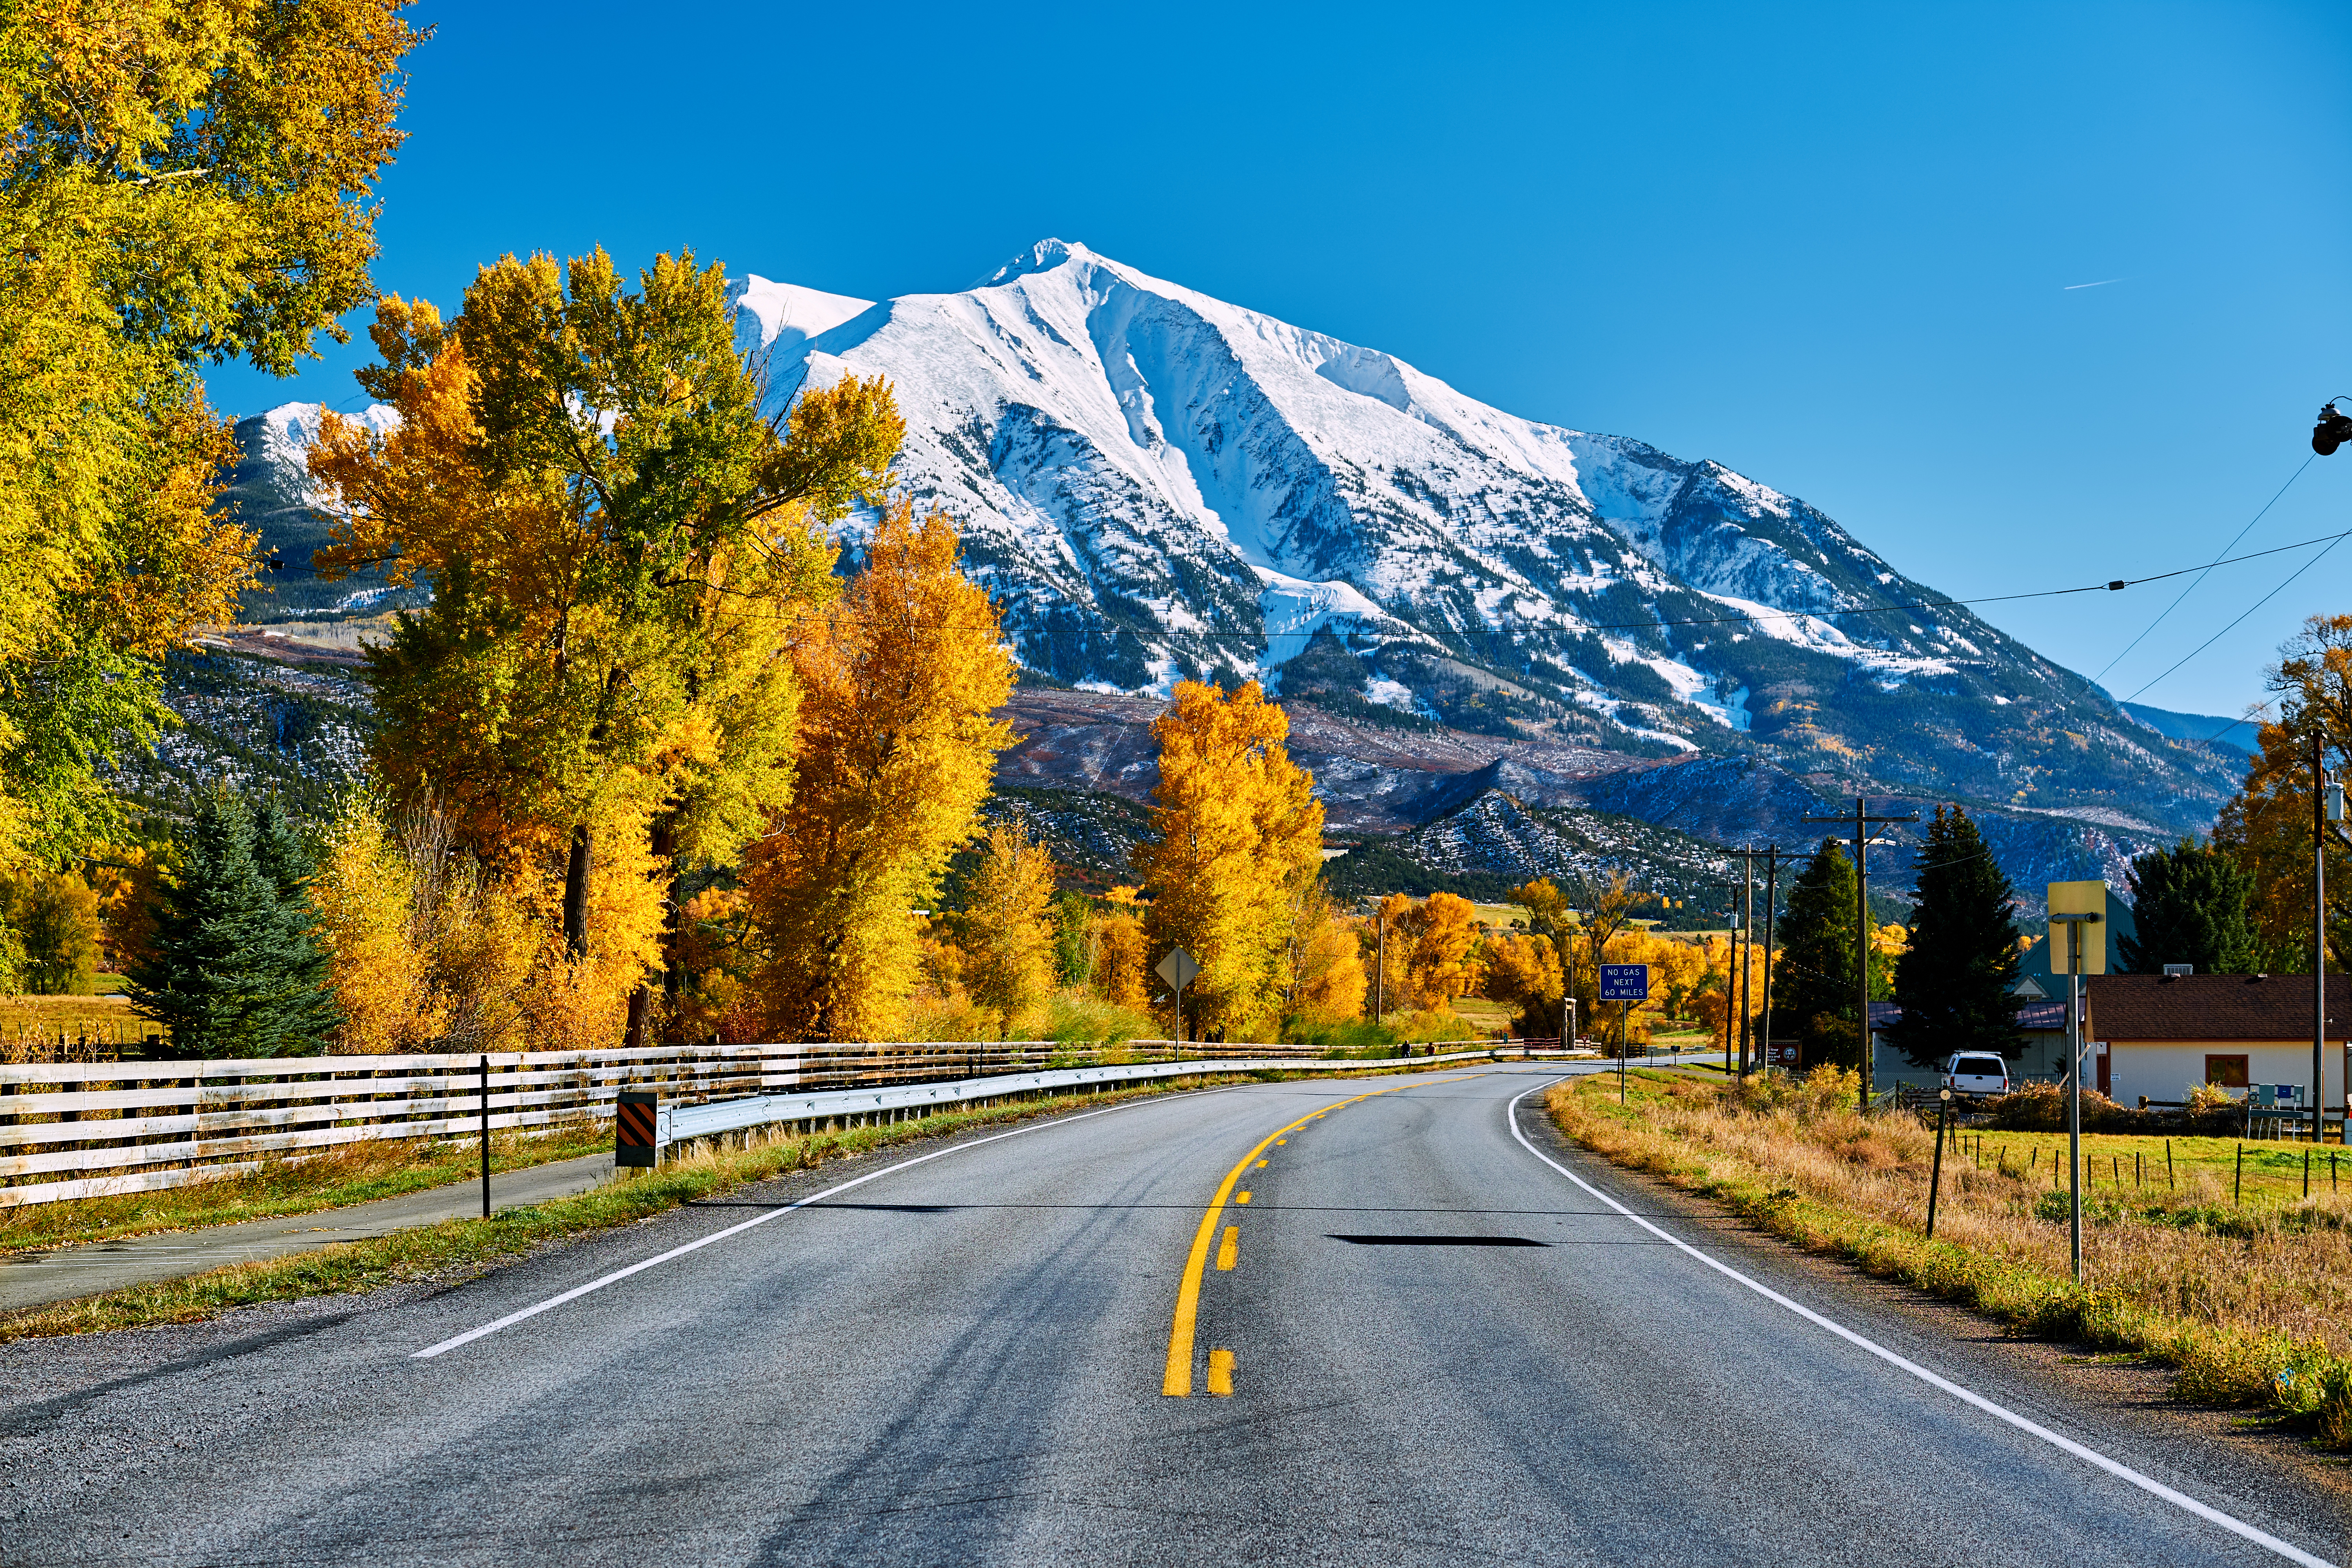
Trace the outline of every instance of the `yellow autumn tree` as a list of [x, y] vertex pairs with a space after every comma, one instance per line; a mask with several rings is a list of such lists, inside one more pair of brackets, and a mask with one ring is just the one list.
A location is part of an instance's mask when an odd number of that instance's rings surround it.
[[325, 830], [310, 891], [330, 963], [330, 979], [341, 1019], [332, 1047], [341, 1054], [372, 1054], [427, 1049], [445, 1035], [447, 1020], [434, 984], [435, 955], [421, 936], [413, 865], [387, 827], [378, 803], [356, 795], [346, 801]]
[[1548, 1036], [1559, 1033], [1562, 1026], [1563, 975], [1557, 947], [1545, 936], [1507, 931], [1486, 942], [1482, 953], [1484, 994], [1512, 1006], [1518, 1015], [1514, 1027], [1525, 1035]]
[[64, 0], [0, 8], [0, 875], [32, 858], [57, 867], [89, 848], [121, 816], [105, 763], [156, 738], [171, 718], [162, 700], [161, 657], [205, 622], [226, 618], [251, 568], [251, 534], [211, 506], [234, 448], [228, 425], [205, 404], [201, 370], [228, 357], [289, 375], [370, 292], [375, 177], [399, 146], [400, 58], [416, 40], [397, 0], [314, 0], [274, 6], [246, 0]]
[[918, 910], [932, 908], [950, 856], [971, 837], [1000, 752], [1014, 739], [992, 715], [1011, 692], [1013, 667], [986, 594], [961, 574], [954, 524], [940, 513], [918, 520], [904, 501], [881, 517], [866, 548], [864, 567], [795, 650], [803, 699], [793, 798], [746, 858], [756, 931], [768, 954], [755, 982], [772, 1037], [790, 1040], [894, 1038], [922, 974]]
[[1292, 953], [1287, 1001], [1289, 1013], [1310, 1023], [1342, 1023], [1362, 1016], [1369, 981], [1360, 956], [1360, 942], [1354, 923], [1333, 910], [1318, 897], [1295, 927], [1289, 942]]
[[951, 918], [950, 927], [961, 955], [960, 976], [971, 1003], [999, 1014], [1007, 1037], [1031, 1033], [1053, 986], [1053, 928], [1048, 916], [1055, 884], [1052, 859], [1018, 822], [1005, 822], [990, 828], [978, 864], [965, 885], [962, 908]]
[[1197, 1037], [1235, 1038], [1278, 1025], [1297, 889], [1323, 874], [1323, 805], [1313, 795], [1314, 780], [1283, 748], [1291, 722], [1252, 680], [1231, 694], [1188, 679], [1177, 683], [1175, 700], [1150, 728], [1160, 745], [1160, 782], [1153, 791], [1152, 826], [1160, 837], [1129, 857], [1153, 891], [1145, 928], [1154, 959], [1181, 946], [1202, 969], [1184, 999]]
[[[734, 306], [723, 268], [662, 255], [629, 286], [601, 249], [561, 268], [551, 258], [506, 258], [480, 271], [457, 320], [446, 322], [428, 302], [384, 299], [372, 332], [383, 360], [360, 380], [401, 416], [383, 433], [329, 416], [310, 461], [338, 499], [337, 539], [317, 560], [324, 574], [380, 562], [394, 583], [428, 576], [435, 600], [369, 656], [379, 769], [403, 803], [431, 795], [517, 896], [557, 920], [577, 973], [550, 978], [568, 1038], [594, 1037], [593, 1013], [624, 970], [627, 1038], [640, 1045], [685, 989], [685, 877], [693, 867], [729, 867], [791, 795], [798, 693], [790, 646], [835, 591], [825, 527], [862, 495], [877, 494], [904, 427], [880, 379], [815, 387], [771, 414], [760, 367], [737, 351]], [[538, 890], [552, 876], [562, 895], [549, 905]], [[622, 867], [651, 891], [625, 889]]]
[[1450, 1008], [1452, 1002], [1477, 988], [1480, 969], [1475, 952], [1479, 938], [1475, 907], [1455, 895], [1440, 892], [1398, 911], [1391, 919], [1390, 955], [1393, 975], [1398, 956], [1402, 956], [1402, 995], [1412, 1005], [1423, 1008]]
[[1129, 886], [1114, 887], [1107, 897], [1111, 907], [1093, 914], [1090, 935], [1094, 947], [1093, 984], [1098, 995], [1115, 1005], [1140, 1011], [1149, 1006], [1150, 988], [1147, 941], [1138, 899], [1138, 889]]

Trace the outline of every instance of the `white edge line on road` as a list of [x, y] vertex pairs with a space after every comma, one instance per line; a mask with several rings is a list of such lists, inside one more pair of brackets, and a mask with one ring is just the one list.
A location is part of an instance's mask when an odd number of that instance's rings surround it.
[[1537, 1148], [1519, 1129], [1517, 1112], [1521, 1100], [1549, 1085], [1538, 1085], [1512, 1099], [1506, 1110], [1507, 1122], [1515, 1139], [1537, 1158], [1609, 1206], [1683, 1253], [1811, 1323], [1958, 1399], [2111, 1475], [2269, 1551], [2308, 1568], [2340, 1568], [2336, 1563], [2306, 1552], [2055, 1432], [1934, 1373], [1783, 1295], [1672, 1235], [1605, 1194]]
[[782, 1207], [617, 1270], [412, 1354], [410, 1359], [432, 1359], [645, 1270], [785, 1215], [847, 1190], [927, 1162], [999, 1141], [1150, 1103], [1161, 1103], [1163, 1096], [1051, 1119], [904, 1160], [845, 1182]]

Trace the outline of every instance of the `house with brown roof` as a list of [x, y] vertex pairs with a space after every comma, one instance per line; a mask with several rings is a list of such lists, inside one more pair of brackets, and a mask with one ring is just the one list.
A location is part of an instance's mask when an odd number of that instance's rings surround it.
[[[2258, 1085], [2297, 1085], [2307, 1097], [2311, 1086], [2315, 991], [2310, 975], [2110, 974], [2085, 977], [2085, 1038], [2104, 1045], [2084, 1081], [2127, 1106], [2144, 1096], [2152, 1101], [2180, 1102], [2195, 1084], [2210, 1083], [2239, 1092]], [[2344, 1102], [2347, 1045], [2335, 1018], [2352, 1003], [2352, 977], [2329, 975], [2323, 1104], [2340, 1112]]]

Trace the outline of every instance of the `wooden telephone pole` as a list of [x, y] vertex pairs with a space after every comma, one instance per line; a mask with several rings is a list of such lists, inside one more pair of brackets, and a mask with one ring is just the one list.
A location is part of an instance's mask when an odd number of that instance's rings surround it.
[[[1856, 795], [1853, 817], [1857, 879], [1857, 928], [1856, 978], [1858, 1003], [1860, 1082], [1858, 1110], [1867, 1110], [1872, 1094], [1872, 1054], [1869, 1021], [1870, 964], [1873, 936], [1867, 904], [1869, 826], [1885, 824], [1915, 823], [1921, 819], [1916, 812], [1902, 816], [1874, 816], [1867, 815], [1865, 796]], [[1847, 819], [1843, 816], [1806, 816], [1802, 821], [1843, 824]]]

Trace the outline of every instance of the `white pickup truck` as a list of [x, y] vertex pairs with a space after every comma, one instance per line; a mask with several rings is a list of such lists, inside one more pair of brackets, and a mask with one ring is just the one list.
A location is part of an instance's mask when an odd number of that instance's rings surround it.
[[2007, 1063], [2001, 1056], [1990, 1053], [1968, 1052], [1954, 1054], [1948, 1062], [1941, 1083], [1956, 1094], [1972, 1096], [2007, 1094], [2011, 1087]]

